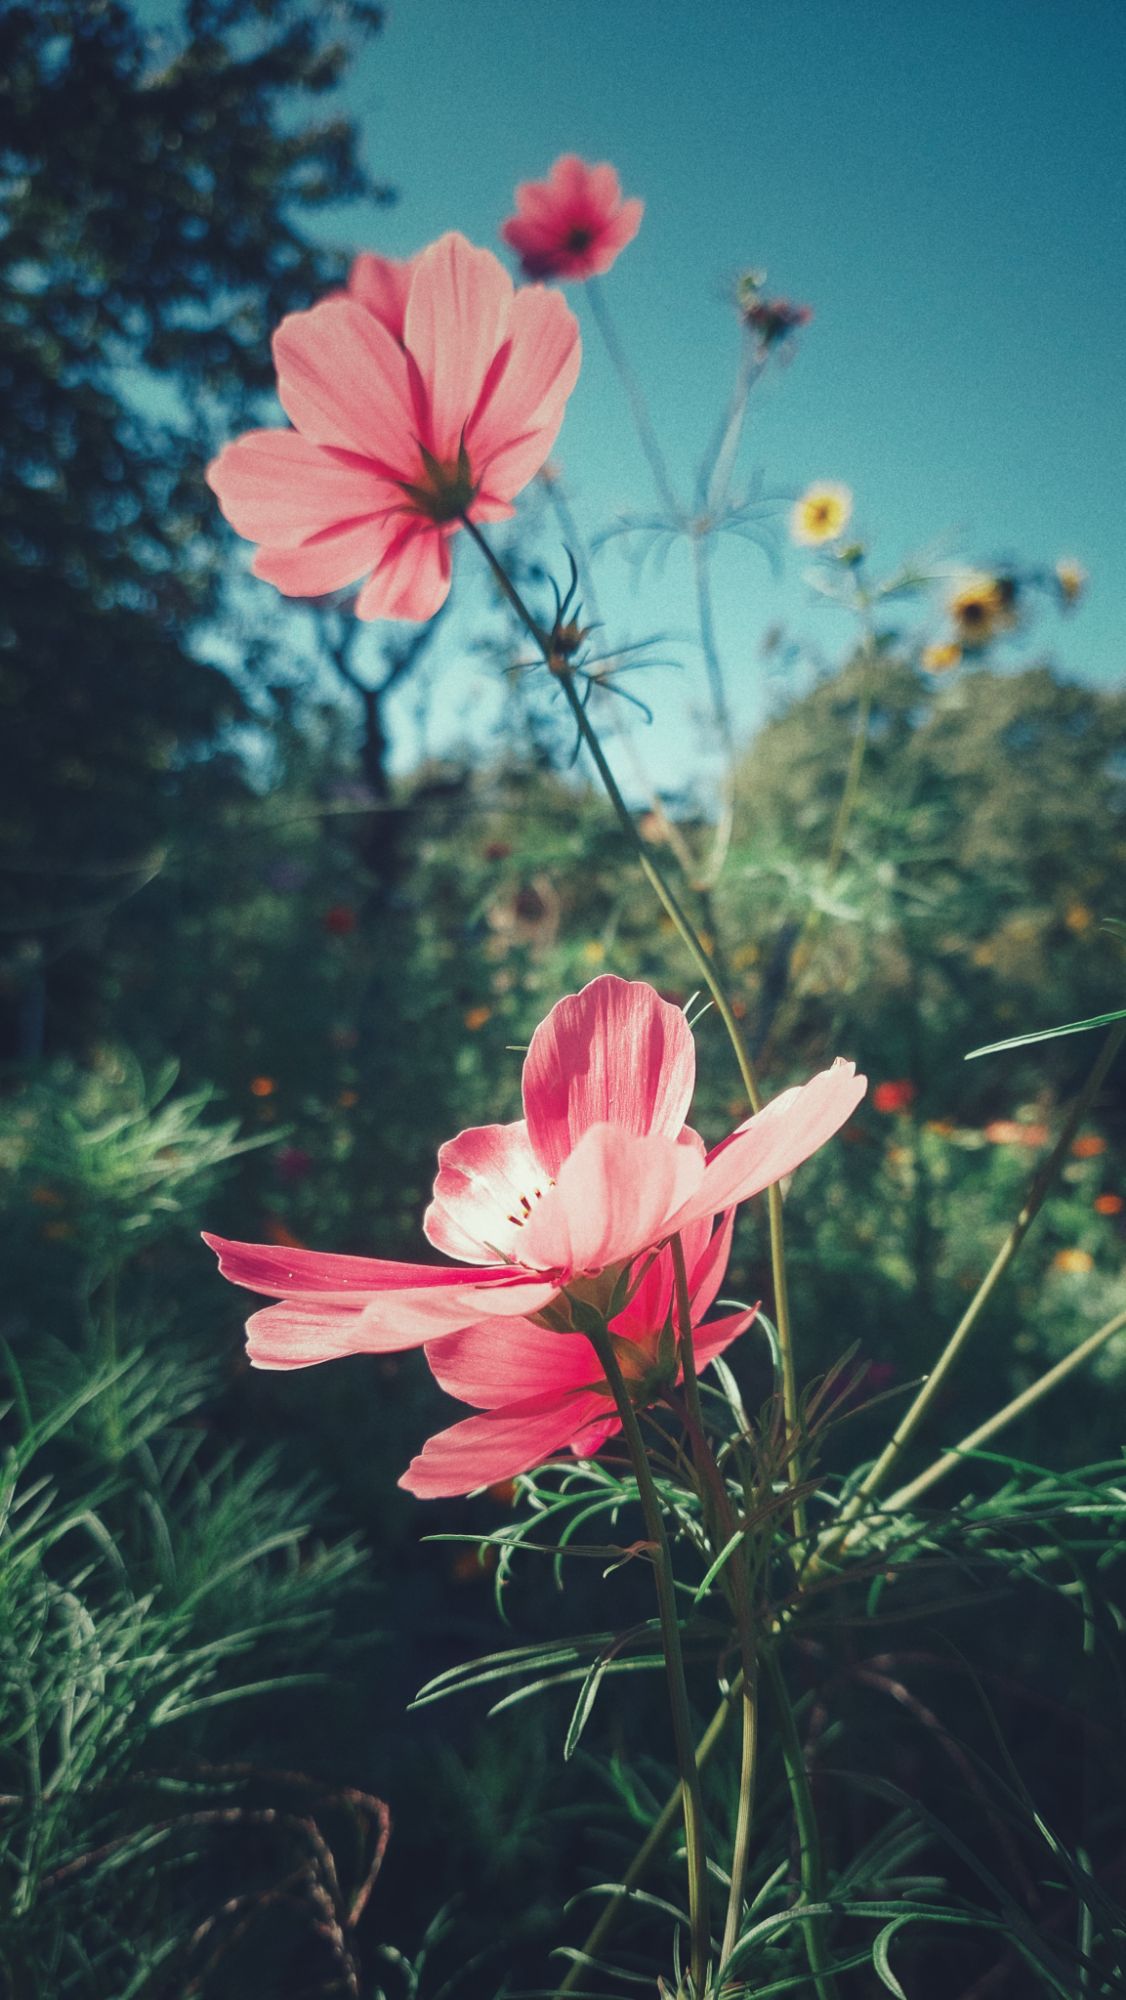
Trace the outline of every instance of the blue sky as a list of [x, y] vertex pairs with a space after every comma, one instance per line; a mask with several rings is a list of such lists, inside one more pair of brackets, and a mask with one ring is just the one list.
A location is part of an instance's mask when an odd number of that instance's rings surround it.
[[[724, 285], [741, 266], [766, 266], [770, 288], [812, 304], [816, 315], [793, 362], [759, 388], [741, 468], [788, 492], [821, 475], [849, 483], [878, 569], [927, 544], [973, 559], [1078, 557], [1092, 574], [1089, 601], [1068, 621], [1046, 608], [1013, 658], [1045, 654], [1076, 675], [1120, 683], [1126, 662], [1122, 503], [1126, 488], [1126, 226], [1126, 157], [1120, 116], [1126, 97], [1126, 11], [1117, 0], [770, 0], [393, 0], [385, 32], [363, 52], [343, 92], [373, 171], [399, 185], [395, 209], [339, 212], [330, 231], [342, 243], [405, 255], [450, 226], [493, 245], [517, 180], [541, 176], [564, 149], [616, 163], [626, 190], [646, 200], [643, 230], [604, 283], [618, 326], [644, 384], [674, 472], [686, 487], [731, 379], [737, 330]], [[644, 463], [579, 287], [569, 287], [588, 353], [557, 450], [575, 509], [588, 533], [651, 499]], [[835, 614], [812, 601], [793, 550], [778, 582], [753, 548], [732, 541], [716, 559], [720, 622], [736, 716], [749, 729], [779, 685], [765, 678], [757, 642], [774, 622], [832, 652], [844, 636]], [[616, 634], [674, 629], [685, 673], [656, 675], [646, 688], [661, 711], [649, 745], [658, 776], [671, 782], [682, 758], [685, 716], [703, 698], [686, 553], [671, 555], [663, 581], [637, 591], [618, 548], [600, 558], [600, 588]], [[453, 635], [441, 706], [453, 733], [488, 706], [480, 666], [466, 663]]]

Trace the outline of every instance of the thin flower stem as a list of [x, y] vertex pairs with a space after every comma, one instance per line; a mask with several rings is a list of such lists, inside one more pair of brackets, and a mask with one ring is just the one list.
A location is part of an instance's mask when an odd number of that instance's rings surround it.
[[661, 1504], [652, 1476], [638, 1420], [607, 1329], [593, 1320], [585, 1328], [613, 1393], [634, 1472], [653, 1557], [686, 1839], [693, 1990], [697, 2000], [704, 2000], [710, 1945], [708, 1881], [704, 1833], [702, 1796], [685, 1674], [672, 1557]]
[[[562, 2000], [588, 1972], [587, 1960], [595, 1957], [612, 1931], [623, 1908], [681, 1813], [682, 1787], [678, 1782], [633, 1858], [620, 1886], [607, 1902], [573, 1962], [556, 1989], [553, 2000]], [[716, 1711], [696, 1746], [695, 1761], [697, 1772], [702, 1771], [722, 1733], [738, 1688], [738, 1680]]]
[[725, 503], [746, 417], [750, 394], [766, 365], [748, 331], [744, 328], [734, 386], [728, 409], [717, 434], [714, 448], [706, 456], [700, 472], [698, 491], [708, 513], [713, 516], [721, 511]]
[[855, 727], [849, 764], [832, 834], [826, 866], [829, 881], [834, 878], [843, 856], [845, 840], [857, 799], [868, 740], [869, 727], [874, 695], [874, 641], [870, 630], [866, 637], [863, 659], [864, 683]]
[[932, 1486], [965, 1461], [965, 1457], [1019, 1418], [1081, 1366], [1126, 1327], [1126, 1310], [1114, 1316], [1044, 1374], [907, 1484], [896, 1490], [885, 1503], [888, 1513], [898, 1511], [910, 1505]]
[[[635, 780], [642, 791], [687, 881], [692, 882], [696, 872], [693, 856], [678, 826], [669, 816], [647, 770], [628, 721], [619, 716], [616, 720], [615, 734], [630, 764]], [[558, 477], [544, 483], [547, 497], [563, 531], [566, 545], [573, 555], [582, 577], [585, 601], [596, 623], [601, 623], [601, 614], [593, 576], [590, 555], [572, 511], [561, 481]]]
[[[742, 1728], [740, 1783], [728, 1902], [720, 1960], [721, 1967], [731, 1956], [739, 1937], [753, 1823], [758, 1748], [757, 1649], [744, 1542], [732, 1554], [722, 1574], [735, 1614], [742, 1668], [740, 1697]], [[683, 1378], [689, 1433], [698, 1474], [712, 1497], [715, 1518], [713, 1542], [716, 1556], [731, 1543], [739, 1527], [726, 1486], [708, 1442], [703, 1419], [693, 1345], [690, 1294], [682, 1240], [678, 1233], [671, 1240], [679, 1336], [678, 1351]]]
[[598, 278], [592, 277], [586, 281], [586, 296], [607, 352], [627, 398], [643, 451], [649, 465], [660, 500], [671, 520], [679, 524], [682, 519], [682, 510], [676, 498], [660, 444], [642, 391], [618, 335]]
[[[784, 1762], [799, 1841], [801, 1890], [805, 1904], [819, 1904], [824, 1896], [823, 1864], [820, 1837], [804, 1754], [785, 1680], [773, 1645], [764, 1649], [763, 1663], [776, 1714]], [[837, 2000], [837, 1989], [825, 1951], [822, 1917], [812, 1916], [801, 1926], [812, 1983], [819, 2000]]]
[[820, 1567], [827, 1555], [855, 1540], [858, 1532], [848, 1528], [888, 1477], [927, 1414], [956, 1363], [992, 1293], [1019, 1250], [1062, 1165], [1078, 1125], [1100, 1087], [1126, 1036], [1126, 1020], [1113, 1027], [1063, 1126], [1053, 1150], [1036, 1175], [1025, 1202], [978, 1289], [951, 1336], [935, 1366], [886, 1445], [819, 1546], [813, 1561]]
[[[572, 673], [553, 654], [550, 634], [539, 626], [481, 532], [466, 516], [463, 524], [487, 562], [500, 589], [558, 681], [617, 818], [635, 852], [642, 871], [679, 934], [710, 993], [734, 1053], [746, 1095], [754, 1112], [762, 1110], [763, 1100], [744, 1038], [707, 950], [670, 884], [645, 847], [574, 685]], [[783, 1410], [789, 1434], [799, 1440], [802, 1421], [798, 1404], [786, 1271], [782, 1198], [776, 1183], [767, 1190], [775, 1313], [781, 1366]], [[800, 1541], [806, 1536], [805, 1499], [795, 1494], [792, 1513], [795, 1537]], [[800, 1483], [800, 1463], [794, 1463], [795, 1484]]]

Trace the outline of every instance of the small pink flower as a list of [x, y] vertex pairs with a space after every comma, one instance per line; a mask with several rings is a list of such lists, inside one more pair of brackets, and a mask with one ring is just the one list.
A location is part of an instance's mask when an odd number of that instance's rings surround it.
[[571, 153], [557, 159], [546, 181], [522, 183], [516, 191], [517, 214], [502, 223], [501, 236], [519, 256], [524, 274], [532, 279], [553, 278], [579, 281], [607, 271], [640, 228], [644, 204], [636, 197], [623, 201], [617, 172], [607, 163], [590, 166]]
[[388, 1352], [419, 1346], [487, 1320], [528, 1318], [551, 1304], [572, 1281], [582, 1280], [585, 1298], [607, 1305], [622, 1269], [678, 1232], [723, 1213], [792, 1172], [842, 1126], [863, 1096], [867, 1081], [843, 1061], [775, 1099], [710, 1152], [685, 1121], [695, 1081], [694, 1043], [684, 1015], [644, 984], [604, 975], [555, 1006], [533, 1034], [523, 1069], [524, 1120], [466, 1130], [439, 1149], [439, 1170], [423, 1229], [434, 1248], [461, 1263], [447, 1268], [277, 1248], [206, 1237], [229, 1280], [282, 1301], [255, 1314], [247, 1325], [250, 1359], [256, 1366], [287, 1370], [358, 1352]]
[[[463, 1494], [530, 1469], [567, 1447], [579, 1457], [591, 1456], [621, 1428], [609, 1387], [590, 1341], [582, 1334], [559, 1335], [527, 1319], [485, 1321], [427, 1347], [427, 1359], [441, 1387], [484, 1412], [431, 1437], [399, 1483], [421, 1499]], [[635, 1404], [645, 1408], [682, 1377], [665, 1352], [662, 1336], [673, 1307], [674, 1273], [671, 1253], [666, 1248], [650, 1264], [632, 1300], [609, 1322], [620, 1364]], [[730, 1250], [734, 1214], [729, 1211], [713, 1234], [710, 1218], [688, 1225], [683, 1236], [697, 1368], [703, 1368], [752, 1324], [755, 1308], [700, 1325], [720, 1289]]]
[[348, 290], [283, 320], [272, 340], [280, 401], [294, 429], [253, 431], [226, 446], [206, 474], [225, 516], [238, 533], [260, 545], [252, 570], [287, 595], [310, 597], [338, 591], [366, 578], [355, 605], [358, 617], [427, 620], [442, 606], [450, 585], [450, 542], [464, 514], [478, 523], [511, 517], [513, 499], [536, 474], [554, 444], [581, 363], [578, 324], [560, 297], [539, 286], [517, 290], [496, 256], [451, 232], [406, 263], [367, 255], [354, 264]]

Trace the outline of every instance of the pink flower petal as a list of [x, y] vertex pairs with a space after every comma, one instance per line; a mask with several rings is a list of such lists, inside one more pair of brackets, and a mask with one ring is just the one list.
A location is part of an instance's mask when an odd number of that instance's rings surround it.
[[399, 1483], [420, 1498], [453, 1497], [531, 1469], [568, 1445], [573, 1437], [605, 1408], [605, 1399], [593, 1393], [567, 1395], [540, 1395], [512, 1405], [504, 1410], [470, 1418], [429, 1439]]
[[583, 1429], [571, 1440], [570, 1449], [576, 1458], [592, 1458], [609, 1439], [621, 1432], [621, 1420], [615, 1415], [601, 1417]]
[[577, 322], [559, 293], [537, 286], [518, 290], [509, 313], [510, 352], [498, 380], [475, 412], [466, 431], [466, 443], [475, 479], [490, 498], [510, 499], [526, 485], [546, 460], [561, 426], [567, 401], [577, 381], [581, 360], [581, 340]]
[[555, 1183], [535, 1206], [522, 1234], [522, 1263], [527, 1267], [569, 1275], [595, 1272], [633, 1257], [667, 1233], [667, 1217], [679, 1209], [699, 1183], [704, 1170], [703, 1149], [655, 1134], [636, 1136], [616, 1125], [602, 1124], [589, 1128], [556, 1174]]
[[[253, 1314], [247, 1323], [248, 1354], [253, 1366], [274, 1369], [305, 1367], [351, 1354], [400, 1352], [432, 1342], [440, 1346], [442, 1336], [482, 1321], [485, 1313], [503, 1314], [505, 1302], [496, 1289], [470, 1287], [390, 1292], [361, 1305], [347, 1305], [330, 1298], [291, 1298]], [[522, 1284], [510, 1309], [517, 1316], [540, 1309], [555, 1295], [553, 1286]]]
[[324, 530], [319, 536], [295, 548], [261, 547], [251, 565], [254, 575], [271, 583], [286, 596], [315, 597], [350, 586], [369, 573], [381, 559], [394, 525], [386, 519], [375, 518]]
[[603, 1378], [592, 1344], [582, 1335], [555, 1332], [526, 1320], [489, 1318], [427, 1346], [427, 1361], [441, 1387], [464, 1402], [483, 1409], [495, 1409], [528, 1397], [590, 1386]]
[[383, 514], [392, 505], [401, 504], [402, 495], [371, 469], [370, 462], [313, 444], [293, 431], [263, 430], [249, 432], [225, 447], [207, 469], [207, 482], [218, 497], [223, 515], [241, 536], [277, 548], [293, 548], [324, 531]]
[[368, 1300], [362, 1310], [365, 1344], [372, 1351], [391, 1352], [428, 1343], [493, 1317], [523, 1317], [540, 1311], [558, 1296], [559, 1284], [540, 1275], [517, 1270], [508, 1272], [507, 1281], [463, 1285], [459, 1288], [410, 1289], [382, 1292]]
[[[694, 1323], [701, 1318], [713, 1302], [730, 1254], [733, 1211], [714, 1232], [711, 1216], [689, 1224], [681, 1234]], [[674, 1303], [675, 1274], [672, 1250], [666, 1247], [651, 1259], [641, 1260], [648, 1265], [630, 1302], [612, 1321], [613, 1330], [628, 1337], [641, 1337], [661, 1330]]]
[[[228, 1280], [253, 1291], [288, 1299], [319, 1299], [357, 1306], [379, 1291], [466, 1286], [483, 1282], [486, 1274], [458, 1269], [237, 1241], [204, 1232], [203, 1240], [218, 1255], [220, 1272]], [[497, 1282], [511, 1282], [512, 1267], [497, 1263], [486, 1275]]]
[[841, 1060], [803, 1085], [783, 1092], [720, 1144], [710, 1156], [700, 1186], [670, 1226], [677, 1230], [690, 1220], [737, 1205], [787, 1175], [832, 1137], [852, 1114], [867, 1089], [867, 1078], [855, 1075], [855, 1064]]
[[420, 517], [411, 520], [386, 550], [379, 565], [356, 599], [356, 615], [365, 620], [384, 618], [423, 622], [434, 616], [445, 601], [450, 588], [451, 564], [448, 531]]
[[721, 1216], [718, 1227], [711, 1231], [711, 1218], [704, 1219], [703, 1225], [708, 1233], [702, 1243], [697, 1233], [701, 1227], [701, 1221], [690, 1223], [682, 1232], [694, 1319], [703, 1317], [713, 1304], [724, 1279], [730, 1255], [735, 1213], [733, 1209]]
[[737, 1339], [755, 1321], [758, 1307], [715, 1320], [697, 1329], [693, 1345], [697, 1369], [702, 1370]]
[[467, 1129], [439, 1148], [439, 1171], [434, 1184], [434, 1199], [424, 1216], [424, 1233], [437, 1250], [468, 1263], [489, 1264], [509, 1258], [521, 1263], [520, 1242], [526, 1218], [548, 1181], [531, 1150], [524, 1121], [512, 1124]]
[[398, 260], [370, 253], [362, 253], [354, 259], [348, 278], [348, 294], [382, 323], [397, 342], [402, 344], [406, 304], [416, 259]]
[[512, 282], [501, 264], [488, 250], [476, 248], [452, 231], [422, 252], [415, 262], [405, 316], [404, 340], [419, 370], [428, 403], [430, 436], [423, 440], [439, 460], [456, 459], [463, 429], [476, 405], [490, 367], [504, 339], [513, 295]]
[[650, 986], [608, 975], [596, 979], [579, 993], [559, 1001], [533, 1033], [523, 1071], [523, 1095], [531, 1148], [549, 1173], [554, 1175], [586, 1131], [606, 1122], [635, 1135], [657, 1133], [674, 1139], [683, 1127], [695, 1081], [695, 1052], [691, 1033], [681, 1010], [662, 1000]]
[[363, 453], [390, 477], [416, 478], [418, 458], [414, 437], [417, 427], [405, 354], [378, 319], [351, 299], [337, 296], [284, 319], [272, 338], [280, 401], [294, 426], [314, 443]]

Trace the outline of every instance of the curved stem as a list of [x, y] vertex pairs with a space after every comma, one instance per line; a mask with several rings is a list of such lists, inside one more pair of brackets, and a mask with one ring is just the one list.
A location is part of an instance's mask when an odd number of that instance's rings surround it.
[[611, 362], [626, 394], [642, 448], [650, 468], [659, 498], [672, 521], [680, 523], [682, 511], [674, 493], [662, 450], [642, 391], [618, 336], [598, 278], [593, 276], [586, 281], [586, 296]]
[[884, 1483], [925, 1418], [967, 1342], [986, 1303], [1019, 1250], [1064, 1161], [1075, 1131], [1126, 1037], [1126, 1020], [1113, 1027], [1061, 1130], [1055, 1146], [1034, 1179], [1025, 1202], [978, 1289], [943, 1350], [935, 1366], [894, 1431], [892, 1437], [844, 1507], [813, 1559], [819, 1565], [827, 1554], [854, 1541], [856, 1531], [849, 1533], [849, 1525]]
[[[617, 819], [634, 850], [643, 873], [681, 937], [708, 990], [728, 1036], [747, 1098], [754, 1112], [762, 1110], [763, 1100], [745, 1041], [711, 959], [675, 893], [641, 839], [576, 689], [571, 672], [553, 657], [550, 635], [539, 626], [479, 529], [464, 515], [465, 528], [485, 559], [500, 589], [540, 652], [546, 664], [560, 682], [580, 735], [588, 750]], [[767, 1191], [775, 1313], [781, 1366], [783, 1410], [789, 1434], [800, 1443], [801, 1417], [798, 1402], [786, 1272], [782, 1198], [778, 1184], [772, 1184]], [[806, 1532], [805, 1500], [795, 1493], [792, 1514], [795, 1538], [802, 1541]], [[794, 1462], [794, 1484], [800, 1482], [800, 1463]]]
[[702, 1796], [686, 1683], [672, 1557], [660, 1499], [654, 1483], [638, 1421], [608, 1330], [592, 1318], [584, 1327], [613, 1392], [637, 1484], [648, 1537], [653, 1546], [659, 1609], [686, 1836], [693, 1990], [697, 2000], [705, 1995], [709, 1953], [708, 1879], [704, 1838]]
[[965, 1457], [1020, 1417], [1076, 1370], [1126, 1327], [1126, 1310], [1115, 1315], [1045, 1373], [935, 1461], [914, 1479], [895, 1491], [886, 1502], [887, 1512], [898, 1511], [913, 1503], [918, 1497], [959, 1465], [965, 1463]]
[[[810, 1905], [824, 1900], [823, 1864], [820, 1837], [804, 1755], [786, 1685], [774, 1647], [765, 1648], [763, 1662], [776, 1713], [783, 1756], [800, 1848], [800, 1875], [803, 1900]], [[837, 1989], [825, 1951], [822, 1918], [816, 1915], [801, 1925], [812, 1982], [819, 2000], [837, 2000]]]
[[[660, 795], [646, 768], [633, 732], [627, 720], [618, 715], [615, 724], [615, 735], [629, 761], [636, 783], [645, 796], [686, 881], [691, 882], [696, 874], [695, 861], [680, 829], [667, 813]], [[561, 481], [556, 477], [546, 484], [547, 497], [563, 531], [565, 544], [573, 555], [583, 581], [584, 597], [596, 624], [602, 622], [589, 552], [571, 508]], [[608, 704], [609, 697], [604, 695], [602, 700]]]

